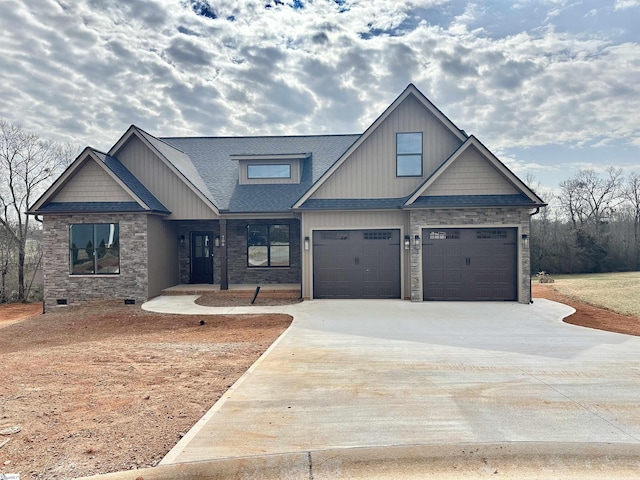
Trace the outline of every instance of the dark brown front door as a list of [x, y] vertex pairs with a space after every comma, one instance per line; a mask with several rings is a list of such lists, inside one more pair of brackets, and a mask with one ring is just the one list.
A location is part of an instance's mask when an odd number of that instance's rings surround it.
[[213, 236], [211, 232], [191, 232], [191, 283], [197, 284], [204, 283], [214, 283], [213, 274]]
[[516, 228], [462, 228], [458, 229], [424, 229], [422, 237], [423, 285], [423, 300], [477, 300], [510, 301], [517, 300], [517, 274], [516, 263], [517, 255]]

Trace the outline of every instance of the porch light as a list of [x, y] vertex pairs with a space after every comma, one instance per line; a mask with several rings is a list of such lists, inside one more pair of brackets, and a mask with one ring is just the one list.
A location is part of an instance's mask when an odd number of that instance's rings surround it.
[[404, 249], [407, 250], [410, 248], [410, 237], [409, 235], [405, 235], [404, 238]]
[[309, 237], [305, 237], [304, 240], [304, 250], [307, 251], [309, 250], [310, 246], [310, 239]]
[[186, 242], [185, 237], [185, 235], [181, 235], [179, 238], [179, 243], [180, 247], [184, 247]]
[[529, 249], [529, 238], [528, 234], [523, 234], [521, 235], [522, 245], [522, 249]]
[[220, 237], [218, 236], [217, 235], [214, 239], [214, 243], [215, 247], [219, 247], [220, 245]]
[[419, 247], [421, 243], [421, 240], [419, 235], [417, 233], [414, 237], [414, 245], [417, 247]]

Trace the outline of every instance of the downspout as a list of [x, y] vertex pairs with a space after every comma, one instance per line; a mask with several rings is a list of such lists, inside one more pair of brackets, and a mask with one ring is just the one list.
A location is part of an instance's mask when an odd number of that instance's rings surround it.
[[[531, 230], [531, 218], [536, 215], [540, 212], [540, 207], [536, 207], [535, 211], [534, 212], [529, 214], [530, 220], [529, 219], [530, 232]], [[530, 283], [530, 304], [533, 304], [532, 291], [531, 271], [530, 273], [529, 271]], [[530, 262], [531, 264], [531, 260], [530, 258]]]
[[[43, 293], [42, 310], [42, 314], [44, 314], [46, 313], [44, 295], [44, 290], [43, 288]], [[42, 223], [43, 223], [43, 219], [38, 218], [38, 214], [34, 214], [34, 218], [37, 222]], [[34, 275], [35, 277], [35, 273], [34, 271]]]

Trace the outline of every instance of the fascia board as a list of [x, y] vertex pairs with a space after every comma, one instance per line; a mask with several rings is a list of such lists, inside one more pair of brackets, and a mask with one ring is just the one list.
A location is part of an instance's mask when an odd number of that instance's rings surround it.
[[541, 205], [545, 205], [544, 201], [541, 199], [532, 191], [509, 169], [473, 135], [468, 138], [466, 142], [451, 155], [447, 161], [440, 166], [438, 170], [421, 185], [416, 190], [404, 205], [409, 206], [415, 202], [443, 173], [471, 146], [475, 147], [482, 156], [508, 181], [517, 189], [523, 193], [534, 202]]
[[138, 196], [113, 172], [108, 167], [104, 162], [91, 151], [89, 154], [90, 156], [114, 181], [130, 195], [133, 200], [134, 200], [146, 210], [151, 210], [151, 208]]
[[28, 213], [32, 213], [36, 211], [49, 201], [51, 197], [58, 193], [61, 189], [70, 179], [81, 166], [91, 157], [90, 153], [94, 150], [89, 147], [86, 147], [54, 182], [39, 198], [27, 212]]
[[134, 135], [148, 147], [173, 173], [184, 182], [193, 193], [212, 209], [216, 216], [220, 214], [219, 210], [216, 205], [211, 202], [200, 190], [195, 187], [191, 181], [187, 178], [158, 150], [139, 132], [143, 131], [134, 125], [131, 125], [127, 131], [109, 151], [109, 155], [117, 157], [117, 153], [122, 149], [133, 135]]
[[404, 204], [404, 206], [408, 206], [414, 203], [443, 173], [471, 144], [473, 137], [469, 137], [438, 169], [419, 186]]
[[317, 181], [307, 191], [291, 208], [297, 209], [318, 190], [318, 189], [353, 153], [358, 148], [369, 138], [372, 134], [402, 103], [409, 95], [413, 95], [418, 101], [461, 141], [465, 141], [467, 137], [439, 110], [411, 83], [396, 99], [366, 130]]
[[475, 137], [471, 136], [474, 145], [484, 157], [488, 159], [499, 172], [519, 190], [534, 202], [535, 202], [541, 205], [546, 205], [544, 201], [539, 197], [507, 167], [490, 151]]

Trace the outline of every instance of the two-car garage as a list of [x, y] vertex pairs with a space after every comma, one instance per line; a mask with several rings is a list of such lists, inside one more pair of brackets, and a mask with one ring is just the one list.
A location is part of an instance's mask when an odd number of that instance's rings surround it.
[[[517, 300], [517, 228], [431, 228], [421, 230], [423, 300], [450, 301], [466, 301], [475, 300], [510, 301]], [[411, 251], [402, 249], [400, 229], [380, 229], [376, 230], [322, 230], [313, 232], [313, 298], [401, 298], [401, 255], [403, 251], [409, 256]], [[417, 248], [411, 243], [410, 249]]]

